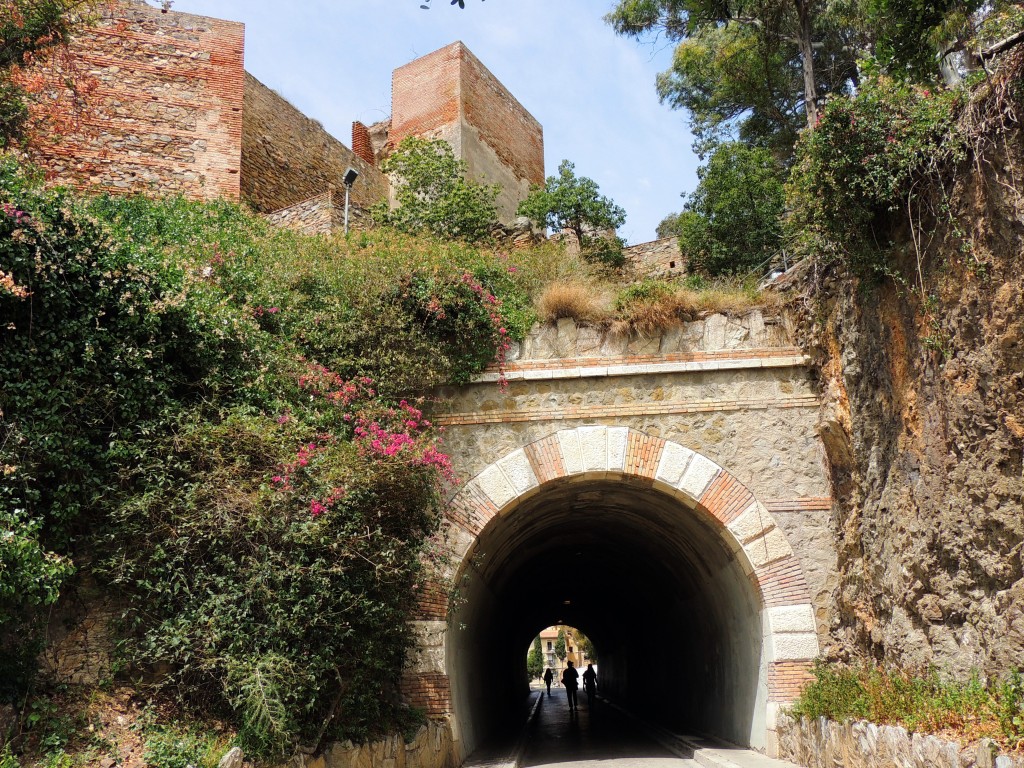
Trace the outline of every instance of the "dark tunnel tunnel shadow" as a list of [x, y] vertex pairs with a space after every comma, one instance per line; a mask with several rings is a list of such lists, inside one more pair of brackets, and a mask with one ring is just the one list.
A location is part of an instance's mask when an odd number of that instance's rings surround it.
[[[510, 721], [522, 723], [519, 703], [526, 694], [524, 650], [541, 627], [560, 622], [576, 626], [594, 642], [600, 661], [602, 693], [639, 714], [675, 731], [710, 733], [745, 746], [752, 742], [763, 676], [761, 607], [758, 595], [718, 529], [706, 517], [647, 485], [604, 479], [554, 483], [489, 524], [477, 542], [464, 574], [463, 601], [454, 618], [448, 640], [453, 702], [467, 748], [507, 729]], [[486, 695], [472, 680], [486, 679]]]

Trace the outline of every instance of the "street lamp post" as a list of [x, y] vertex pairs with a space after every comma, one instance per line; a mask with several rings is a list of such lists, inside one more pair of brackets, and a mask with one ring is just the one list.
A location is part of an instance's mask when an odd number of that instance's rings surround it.
[[349, 217], [350, 195], [351, 188], [359, 175], [357, 171], [350, 166], [346, 171], [343, 177], [343, 182], [345, 186], [345, 201], [344, 224], [344, 232], [347, 237], [349, 231]]

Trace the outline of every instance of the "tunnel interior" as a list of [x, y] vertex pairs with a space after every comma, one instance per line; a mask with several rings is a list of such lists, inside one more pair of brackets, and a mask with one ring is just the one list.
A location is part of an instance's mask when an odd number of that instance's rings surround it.
[[456, 744], [463, 757], [516, 722], [529, 689], [524, 655], [540, 629], [555, 624], [571, 624], [589, 637], [598, 653], [600, 692], [623, 706], [678, 733], [710, 733], [743, 746], [763, 747], [765, 702], [767, 695], [761, 601], [723, 532], [706, 514], [647, 484], [623, 478], [577, 476], [553, 482], [490, 521], [465, 559], [446, 643], [446, 662], [451, 686]]

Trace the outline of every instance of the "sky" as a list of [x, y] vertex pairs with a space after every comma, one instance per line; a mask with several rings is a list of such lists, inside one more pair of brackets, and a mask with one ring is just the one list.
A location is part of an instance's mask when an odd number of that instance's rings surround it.
[[351, 146], [351, 123], [355, 120], [370, 124], [390, 116], [391, 70], [460, 39], [544, 127], [545, 173], [552, 176], [563, 159], [574, 161], [577, 175], [594, 178], [603, 193], [625, 209], [628, 218], [619, 232], [631, 245], [652, 240], [661, 218], [682, 208], [682, 194], [695, 188], [697, 163], [685, 114], [660, 104], [655, 89], [655, 74], [669, 68], [671, 45], [620, 38], [602, 19], [614, 0], [467, 0], [464, 11], [444, 0], [433, 0], [431, 10], [421, 10], [418, 0], [175, 0], [172, 9], [246, 23], [245, 69], [324, 127], [347, 146]]

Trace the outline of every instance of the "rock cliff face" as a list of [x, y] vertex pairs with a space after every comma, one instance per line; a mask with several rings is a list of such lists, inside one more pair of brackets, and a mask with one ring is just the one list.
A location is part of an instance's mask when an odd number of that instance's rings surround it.
[[931, 664], [961, 676], [975, 669], [991, 675], [1024, 664], [1024, 574], [1021, 567], [1024, 536], [1024, 456], [1024, 137], [1018, 128], [994, 136], [921, 206], [936, 212], [893, 232], [897, 248], [896, 277], [872, 282], [837, 273], [818, 275], [814, 295], [803, 313], [806, 347], [820, 370], [824, 398], [819, 429], [830, 460], [836, 503], [834, 512], [841, 585], [835, 597], [831, 653], [837, 657], [869, 657], [906, 666]]

